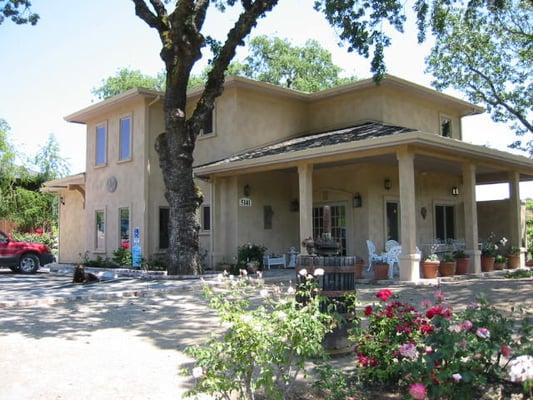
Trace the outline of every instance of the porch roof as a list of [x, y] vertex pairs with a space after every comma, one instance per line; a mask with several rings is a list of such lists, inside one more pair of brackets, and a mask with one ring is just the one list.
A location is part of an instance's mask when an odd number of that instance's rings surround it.
[[[399, 126], [389, 125], [377, 122], [366, 122], [352, 127], [298, 137], [237, 154], [215, 162], [195, 167], [195, 176], [203, 178], [218, 174], [229, 175], [236, 173], [245, 173], [257, 170], [293, 167], [304, 161], [321, 163], [382, 154], [393, 154], [401, 147], [407, 146], [424, 155], [435, 154], [436, 159], [442, 158], [454, 162], [470, 161], [484, 165], [494, 172], [508, 170], [515, 170], [520, 172], [525, 180], [533, 180], [533, 160], [523, 156], [468, 143], [458, 140]], [[496, 183], [503, 177], [499, 174], [488, 174], [484, 171], [483, 183]]]
[[69, 189], [69, 187], [76, 186], [85, 187], [85, 173], [80, 173], [78, 174], [72, 175], [57, 179], [44, 182], [41, 191], [50, 193], [57, 192], [65, 189]]

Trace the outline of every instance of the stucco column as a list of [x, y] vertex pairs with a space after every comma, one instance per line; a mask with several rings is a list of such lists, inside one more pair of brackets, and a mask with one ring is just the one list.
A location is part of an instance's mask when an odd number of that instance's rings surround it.
[[470, 272], [481, 273], [481, 252], [478, 247], [478, 226], [477, 213], [476, 190], [476, 165], [469, 163], [465, 163], [462, 170], [463, 178], [464, 217], [465, 225], [465, 240], [466, 252], [470, 257]]
[[303, 240], [313, 236], [312, 225], [313, 199], [313, 184], [312, 180], [313, 176], [313, 164], [301, 164], [298, 166], [299, 186], [299, 208], [300, 230], [299, 229], [300, 236], [299, 240], [300, 244], [300, 254], [308, 254], [302, 243]]
[[401, 229], [402, 253], [399, 258], [400, 262], [400, 280], [405, 281], [418, 281], [420, 278], [420, 268], [419, 264], [420, 258], [416, 251], [416, 222], [415, 189], [414, 154], [406, 148], [402, 148], [397, 152], [399, 175], [400, 208], [401, 214]]
[[510, 195], [509, 206], [510, 240], [510, 245], [520, 248], [520, 265], [525, 267], [525, 254], [526, 250], [522, 245], [522, 224], [521, 226], [522, 217], [521, 213], [522, 209], [521, 204], [519, 182], [520, 184], [520, 173], [513, 171], [509, 173], [509, 191]]

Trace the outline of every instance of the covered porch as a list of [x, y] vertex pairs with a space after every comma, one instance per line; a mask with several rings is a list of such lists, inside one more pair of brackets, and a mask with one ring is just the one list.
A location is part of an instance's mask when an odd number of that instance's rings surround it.
[[[478, 205], [476, 201], [476, 184], [508, 182], [510, 189], [510, 197], [506, 213], [510, 244], [521, 248], [522, 258], [525, 252], [523, 237], [519, 181], [533, 178], [533, 165], [529, 159], [464, 143], [456, 140], [418, 132], [401, 131], [397, 134], [357, 141], [318, 146], [308, 146], [292, 151], [285, 146], [257, 150], [197, 169], [198, 176], [209, 181], [212, 186], [212, 229], [211, 254], [213, 263], [228, 261], [235, 256], [237, 247], [247, 242], [264, 244], [271, 253], [284, 254], [292, 247], [298, 247], [301, 254], [307, 254], [301, 240], [321, 235], [321, 208], [329, 204], [332, 212], [332, 234], [341, 245], [341, 254], [369, 259], [365, 240], [372, 240], [380, 250], [388, 239], [395, 239], [401, 243], [402, 251], [399, 260], [399, 279], [405, 281], [420, 280], [420, 256], [416, 247], [427, 253], [428, 245], [438, 240], [453, 239], [463, 241], [470, 260], [471, 272], [481, 272], [479, 237]], [[311, 135], [304, 140], [317, 140]]]

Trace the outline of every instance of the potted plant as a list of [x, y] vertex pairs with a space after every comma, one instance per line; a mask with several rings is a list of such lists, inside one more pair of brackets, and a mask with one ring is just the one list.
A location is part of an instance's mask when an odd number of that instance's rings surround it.
[[421, 264], [422, 270], [422, 274], [423, 278], [428, 279], [432, 279], [437, 278], [439, 269], [440, 261], [437, 255], [433, 253], [424, 259]]
[[483, 272], [488, 272], [493, 271], [494, 267], [495, 259], [497, 248], [496, 244], [494, 242], [494, 234], [491, 234], [488, 240], [482, 244], [481, 264], [481, 268]]
[[453, 253], [453, 257], [455, 258], [456, 264], [456, 274], [459, 275], [463, 275], [467, 273], [468, 273], [469, 267], [469, 258], [467, 254], [462, 250], [458, 250]]
[[504, 269], [506, 261], [505, 257], [499, 254], [495, 257], [495, 261], [494, 268], [496, 270], [500, 270]]
[[374, 264], [374, 279], [377, 280], [387, 280], [388, 276], [389, 264], [382, 262], [378, 262]]
[[510, 269], [515, 269], [520, 267], [520, 248], [513, 246], [511, 246], [508, 251], [507, 255], [508, 267]]
[[439, 266], [439, 272], [441, 276], [445, 277], [449, 276], [453, 276], [455, 273], [456, 267], [456, 263], [455, 258], [450, 254], [448, 253], [443, 256]]

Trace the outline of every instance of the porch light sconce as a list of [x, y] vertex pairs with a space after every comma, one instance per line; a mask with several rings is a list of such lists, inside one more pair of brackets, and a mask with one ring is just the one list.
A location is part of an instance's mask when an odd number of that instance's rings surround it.
[[247, 184], [246, 184], [243, 189], [243, 193], [245, 197], [249, 197], [251, 193], [251, 189], [249, 185]]
[[454, 196], [458, 196], [459, 194], [459, 188], [457, 186], [453, 186], [455, 187], [452, 187], [451, 194]]
[[384, 183], [384, 187], [386, 190], [390, 190], [392, 186], [391, 180], [389, 178], [385, 178]]
[[352, 204], [353, 208], [358, 208], [362, 207], [362, 198], [360, 194], [361, 193], [355, 193], [355, 194], [352, 200]]
[[426, 219], [427, 213], [427, 209], [426, 207], [422, 207], [421, 210], [421, 215], [424, 220]]
[[63, 196], [60, 196], [60, 201], [61, 205], [65, 205], [65, 200]]

